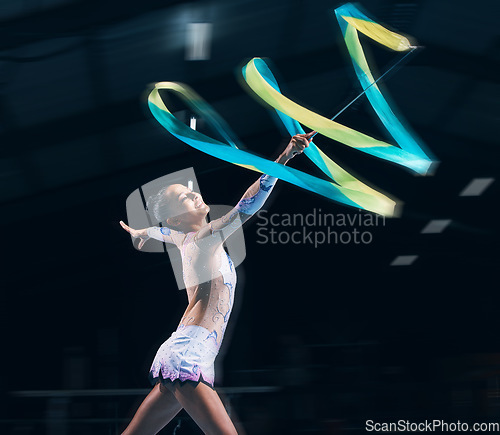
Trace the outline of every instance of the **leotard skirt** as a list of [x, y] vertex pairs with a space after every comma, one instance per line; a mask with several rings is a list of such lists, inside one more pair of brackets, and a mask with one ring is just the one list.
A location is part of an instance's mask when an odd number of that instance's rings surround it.
[[205, 328], [200, 326], [194, 325], [185, 326], [181, 325], [160, 347], [155, 357], [150, 370], [149, 377], [150, 381], [154, 385], [159, 382], [165, 385], [175, 382], [202, 382], [214, 389], [214, 380], [215, 376], [214, 363], [216, 357], [219, 349], [213, 335]]

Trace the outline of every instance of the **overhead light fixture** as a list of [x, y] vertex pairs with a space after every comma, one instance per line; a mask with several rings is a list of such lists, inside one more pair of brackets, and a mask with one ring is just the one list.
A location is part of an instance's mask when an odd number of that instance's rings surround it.
[[422, 234], [439, 233], [440, 233], [451, 223], [451, 219], [441, 219], [437, 220], [431, 220], [421, 231]]
[[471, 181], [459, 195], [460, 196], [478, 196], [482, 194], [493, 182], [495, 178], [476, 178]]
[[399, 255], [401, 256], [397, 256], [391, 263], [390, 266], [408, 266], [414, 263], [415, 261], [418, 257], [418, 255]]
[[210, 50], [212, 30], [212, 23], [188, 23], [187, 26], [186, 50], [185, 59], [190, 61], [207, 60], [210, 58]]

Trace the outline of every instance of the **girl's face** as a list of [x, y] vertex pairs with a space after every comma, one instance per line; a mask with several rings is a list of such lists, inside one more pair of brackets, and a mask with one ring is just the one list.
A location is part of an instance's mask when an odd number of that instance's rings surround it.
[[190, 223], [198, 222], [206, 216], [210, 209], [204, 202], [201, 194], [194, 192], [186, 186], [179, 184], [175, 184], [168, 187], [164, 194], [167, 196], [169, 207], [172, 213], [172, 217], [177, 218], [184, 222]]

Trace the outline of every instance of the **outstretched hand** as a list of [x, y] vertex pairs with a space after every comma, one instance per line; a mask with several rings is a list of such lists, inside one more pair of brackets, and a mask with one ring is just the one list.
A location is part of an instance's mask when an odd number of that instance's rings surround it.
[[300, 134], [294, 135], [291, 139], [284, 152], [285, 155], [290, 159], [297, 155], [302, 153], [309, 145], [312, 140], [312, 136], [317, 132], [312, 131], [305, 134]]
[[140, 243], [139, 241], [138, 248], [139, 250], [143, 247], [145, 243], [149, 238], [148, 234], [147, 233], [147, 229], [145, 229], [137, 230], [130, 227], [122, 221], [120, 221], [120, 225], [121, 225], [123, 229], [130, 233], [133, 238], [140, 238]]

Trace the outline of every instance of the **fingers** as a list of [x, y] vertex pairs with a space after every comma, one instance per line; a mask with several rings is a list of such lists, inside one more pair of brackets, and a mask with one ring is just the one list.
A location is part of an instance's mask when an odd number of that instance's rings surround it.
[[145, 243], [149, 238], [149, 237], [143, 234], [142, 234], [138, 231], [131, 228], [126, 224], [123, 221], [119, 221], [119, 222], [123, 229], [124, 229], [131, 234], [131, 235], [134, 239], [140, 236], [140, 240], [137, 249], [141, 250]]
[[312, 131], [308, 133], [307, 132], [306, 137], [309, 143], [313, 140], [313, 136], [317, 133], [316, 131]]
[[308, 147], [312, 140], [312, 136], [317, 132], [315, 131], [308, 132], [310, 133], [297, 134], [292, 137], [288, 146], [288, 151], [292, 157], [298, 154], [300, 154]]
[[130, 233], [133, 238], [134, 236], [134, 238], [138, 236], [137, 231], [132, 228], [131, 228], [122, 221], [120, 221], [120, 225], [121, 225], [123, 229]]
[[311, 132], [304, 134], [298, 134], [293, 136], [292, 139], [297, 139], [302, 141], [306, 141], [308, 145], [311, 141], [312, 141], [313, 137], [317, 132], [315, 131], [311, 131]]
[[124, 229], [128, 232], [130, 233], [131, 232], [131, 228], [122, 221], [119, 222], [123, 229]]
[[298, 134], [297, 134], [292, 137], [303, 137], [307, 139], [311, 138], [313, 135], [317, 134], [317, 131], [314, 131], [314, 130], [308, 133]]
[[297, 135], [292, 138], [292, 142], [297, 146], [304, 146], [304, 147], [309, 145], [309, 141], [301, 135], [300, 137]]
[[306, 135], [295, 135], [292, 139], [293, 146], [294, 148], [294, 152], [298, 152], [299, 153], [303, 152], [305, 148], [309, 147], [310, 141], [304, 136]]

